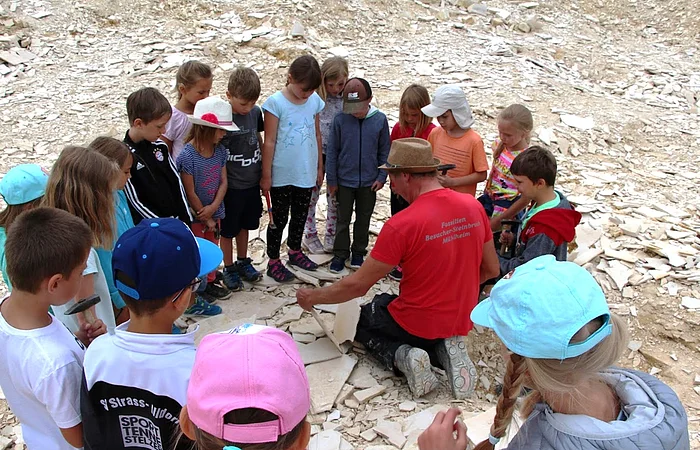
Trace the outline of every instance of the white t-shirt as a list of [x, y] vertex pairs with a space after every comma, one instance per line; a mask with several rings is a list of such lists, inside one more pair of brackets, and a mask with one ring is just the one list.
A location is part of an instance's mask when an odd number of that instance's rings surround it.
[[[94, 275], [94, 293], [100, 296], [101, 300], [95, 307], [96, 317], [104, 322], [109, 334], [113, 334], [116, 326], [114, 314], [109, 290], [99, 258], [95, 249], [91, 248], [86, 265], [86, 269], [82, 273], [83, 276]], [[55, 315], [71, 332], [76, 333], [79, 329], [78, 323], [76, 315], [65, 315], [65, 311], [76, 303], [73, 300], [63, 305], [52, 307]]]
[[192, 126], [186, 114], [181, 111], [174, 106], [172, 106], [172, 114], [170, 119], [166, 125], [166, 132], [162, 135], [173, 143], [170, 153], [173, 161], [176, 161], [185, 146], [184, 140]]
[[80, 396], [84, 347], [72, 333], [60, 322], [53, 317], [50, 325], [39, 329], [27, 330], [17, 329], [8, 324], [0, 312], [0, 384], [12, 411], [20, 421], [23, 437], [29, 450], [75, 450], [63, 437], [59, 429], [71, 428], [81, 423]]

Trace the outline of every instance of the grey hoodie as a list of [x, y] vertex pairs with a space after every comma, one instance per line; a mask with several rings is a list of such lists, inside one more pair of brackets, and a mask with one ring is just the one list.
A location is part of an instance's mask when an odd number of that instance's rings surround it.
[[679, 399], [673, 390], [655, 377], [641, 372], [623, 369], [612, 368], [602, 373], [606, 382], [614, 388], [621, 402], [626, 419], [606, 422], [587, 416], [555, 413], [545, 404], [538, 404], [506, 450], [686, 450], [690, 449], [687, 415]]

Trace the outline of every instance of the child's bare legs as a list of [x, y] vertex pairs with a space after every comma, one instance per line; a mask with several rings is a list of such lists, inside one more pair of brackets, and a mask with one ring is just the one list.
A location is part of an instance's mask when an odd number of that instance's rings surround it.
[[238, 260], [242, 260], [248, 258], [248, 248], [249, 230], [242, 229], [236, 237], [236, 246], [237, 256]]
[[222, 236], [220, 240], [220, 247], [223, 253], [223, 257], [224, 267], [228, 267], [233, 265], [233, 239]]

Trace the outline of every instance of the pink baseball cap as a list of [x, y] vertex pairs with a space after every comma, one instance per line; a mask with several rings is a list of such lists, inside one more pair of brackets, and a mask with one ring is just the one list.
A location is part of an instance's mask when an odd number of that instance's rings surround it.
[[[257, 443], [276, 442], [279, 437], [288, 433], [304, 420], [310, 410], [310, 389], [304, 366], [296, 344], [288, 334], [275, 328], [251, 324], [244, 324], [225, 333], [211, 334], [203, 338], [198, 348], [187, 392], [187, 406], [189, 417], [198, 428], [218, 438], [235, 443]], [[255, 408], [267, 411], [278, 416], [277, 420], [262, 423], [246, 424], [229, 424], [224, 422], [224, 416], [231, 411], [245, 408]]]

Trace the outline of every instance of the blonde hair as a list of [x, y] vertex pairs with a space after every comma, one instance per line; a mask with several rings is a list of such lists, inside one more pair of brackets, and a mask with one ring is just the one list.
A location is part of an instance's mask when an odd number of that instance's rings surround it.
[[[578, 388], [583, 383], [600, 378], [600, 372], [608, 368], [617, 362], [627, 346], [627, 327], [622, 318], [611, 314], [612, 333], [589, 351], [579, 356], [563, 360], [526, 358], [514, 353], [510, 354], [504, 376], [502, 393], [499, 398], [491, 433], [494, 437], [501, 438], [505, 435], [512, 418], [518, 397], [525, 382], [534, 390], [526, 397], [520, 411], [525, 418], [531, 414], [536, 404], [545, 401], [549, 397], [573, 392], [579, 393]], [[571, 343], [582, 342], [597, 330], [604, 325], [604, 317], [600, 317], [589, 322], [572, 337]], [[486, 439], [477, 445], [474, 450], [493, 450], [494, 446]]]
[[88, 146], [88, 148], [94, 150], [108, 158], [108, 159], [117, 163], [120, 168], [124, 166], [128, 160], [131, 153], [127, 145], [122, 141], [106, 136], [99, 136], [92, 141]]
[[325, 80], [335, 80], [342, 77], [348, 78], [349, 74], [349, 70], [347, 60], [341, 57], [331, 57], [324, 61], [323, 65], [321, 67], [321, 83], [317, 90], [317, 94], [325, 101], [327, 97], [325, 85]]
[[113, 222], [114, 212], [114, 191], [120, 171], [118, 165], [101, 154], [83, 147], [73, 146], [68, 146], [63, 149], [50, 174], [47, 184], [44, 199], [44, 205], [64, 210], [84, 220], [92, 232], [92, 240], [94, 246], [110, 249], [114, 241], [115, 227]]
[[[525, 138], [529, 146], [530, 140], [530, 135], [534, 127], [534, 123], [532, 114], [528, 108], [520, 104], [513, 104], [503, 109], [497, 118], [497, 122], [508, 121], [521, 131], [525, 133]], [[493, 155], [494, 160], [498, 158], [504, 149], [504, 144], [500, 141]]]
[[181, 99], [182, 95], [179, 88], [182, 86], [186, 89], [188, 89], [195, 85], [200, 79], [209, 79], [214, 77], [210, 66], [195, 60], [191, 60], [182, 64], [178, 69], [176, 76], [176, 89], [179, 101]]
[[419, 111], [421, 116], [414, 132], [414, 136], [418, 136], [432, 123], [432, 118], [425, 115], [420, 109], [431, 103], [431, 99], [427, 90], [424, 86], [417, 84], [411, 84], [403, 93], [400, 100], [399, 109], [399, 122], [401, 131], [405, 132], [409, 127], [406, 121], [407, 110], [411, 109]]
[[187, 143], [192, 143], [196, 150], [212, 144], [214, 140], [217, 128], [193, 123], [184, 141]]

